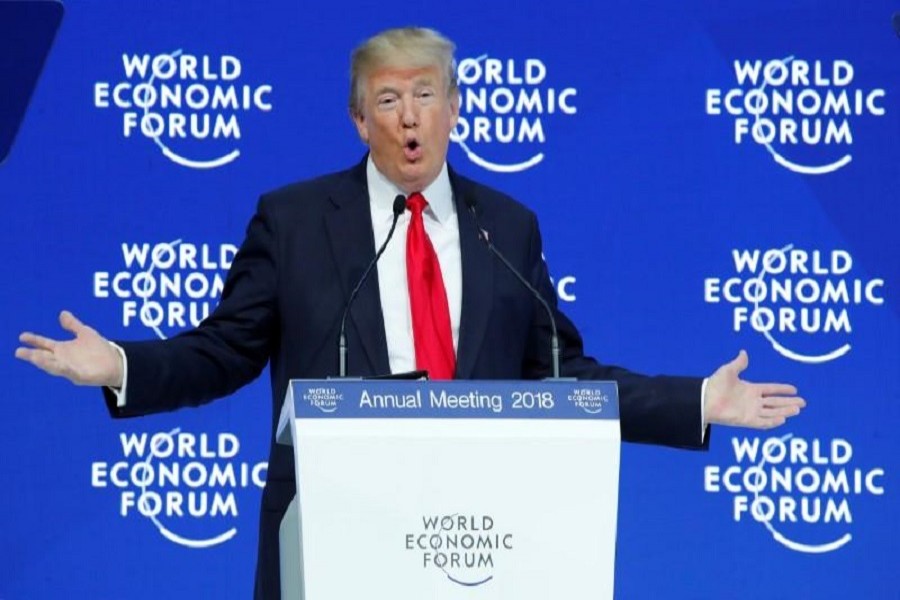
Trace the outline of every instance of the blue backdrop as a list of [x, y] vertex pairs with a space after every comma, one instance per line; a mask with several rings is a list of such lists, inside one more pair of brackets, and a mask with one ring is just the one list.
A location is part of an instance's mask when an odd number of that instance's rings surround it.
[[124, 422], [110, 420], [98, 392], [73, 387], [11, 358], [22, 328], [61, 336], [55, 317], [66, 307], [110, 338], [140, 339], [174, 334], [215, 306], [219, 285], [261, 191], [351, 165], [365, 152], [347, 116], [348, 56], [355, 44], [385, 27], [426, 24], [456, 40], [461, 67], [463, 117], [448, 159], [462, 173], [508, 192], [537, 211], [562, 307], [580, 326], [589, 351], [601, 360], [649, 372], [706, 375], [745, 347], [752, 357], [747, 378], [795, 382], [810, 404], [801, 417], [771, 433], [715, 428], [708, 454], [626, 445], [623, 449], [616, 588], [618, 598], [900, 597], [900, 528], [896, 492], [900, 445], [893, 429], [900, 418], [900, 244], [895, 230], [900, 219], [900, 43], [889, 24], [897, 2], [840, 0], [540, 2], [413, 2], [397, 8], [366, 1], [311, 3], [281, 0], [264, 3], [181, 0], [146, 3], [67, 2], [0, 3], [1, 64], [0, 142], [15, 141], [0, 168], [0, 195], [4, 203], [0, 339], [7, 339], [8, 359], [1, 362], [0, 475], [7, 491], [0, 496], [0, 598], [241, 598], [251, 596], [260, 482], [264, 479], [270, 408], [265, 378], [206, 408]]

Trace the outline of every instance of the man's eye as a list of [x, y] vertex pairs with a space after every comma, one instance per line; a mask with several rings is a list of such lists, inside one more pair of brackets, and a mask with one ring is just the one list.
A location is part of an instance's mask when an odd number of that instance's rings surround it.
[[382, 108], [388, 108], [392, 106], [396, 103], [396, 97], [385, 97], [378, 100], [378, 106]]

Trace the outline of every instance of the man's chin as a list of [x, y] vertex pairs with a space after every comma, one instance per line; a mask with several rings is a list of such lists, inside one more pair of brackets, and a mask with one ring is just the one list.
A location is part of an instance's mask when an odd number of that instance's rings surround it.
[[434, 172], [428, 171], [421, 162], [411, 164], [407, 163], [401, 171], [401, 175], [402, 181], [397, 184], [407, 193], [420, 192], [430, 185], [436, 178], [440, 170]]

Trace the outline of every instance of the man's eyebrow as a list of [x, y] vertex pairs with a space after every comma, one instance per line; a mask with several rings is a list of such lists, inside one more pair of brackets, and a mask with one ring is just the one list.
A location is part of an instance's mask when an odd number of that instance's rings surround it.
[[[425, 87], [433, 87], [436, 85], [433, 77], [425, 75], [415, 79], [413, 82], [414, 87], [418, 88]], [[399, 89], [388, 84], [384, 84], [375, 91], [375, 95], [378, 96], [385, 94], [390, 94], [401, 95]]]
[[380, 95], [389, 93], [399, 95], [399, 91], [393, 87], [388, 85], [384, 85], [376, 90], [376, 96], [380, 96]]
[[432, 87], [436, 85], [433, 77], [429, 76], [423, 76], [414, 80], [414, 85], [417, 87]]

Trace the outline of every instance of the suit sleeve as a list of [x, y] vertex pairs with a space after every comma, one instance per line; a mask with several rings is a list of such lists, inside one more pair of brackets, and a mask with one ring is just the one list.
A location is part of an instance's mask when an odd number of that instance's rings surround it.
[[276, 343], [278, 330], [276, 248], [278, 238], [274, 221], [263, 198], [247, 229], [246, 237], [227, 276], [220, 301], [215, 311], [196, 328], [167, 340], [136, 342], [117, 341], [128, 358], [128, 394], [126, 406], [117, 408], [115, 396], [108, 390], [104, 391], [108, 409], [114, 417], [134, 416], [198, 405], [231, 393], [256, 378], [264, 368]]
[[[689, 448], [704, 448], [708, 446], [709, 435], [701, 435], [701, 377], [645, 376], [617, 366], [604, 365], [584, 354], [582, 338], [573, 323], [558, 309], [556, 296], [542, 253], [542, 242], [536, 218], [532, 215], [529, 253], [530, 281], [550, 305], [556, 319], [560, 344], [561, 361], [560, 376], [588, 380], [613, 380], [618, 384], [621, 431], [623, 440]], [[528, 345], [523, 370], [527, 377], [542, 378], [552, 376], [552, 367], [549, 350], [552, 329], [545, 311], [536, 301], [534, 323]]]

